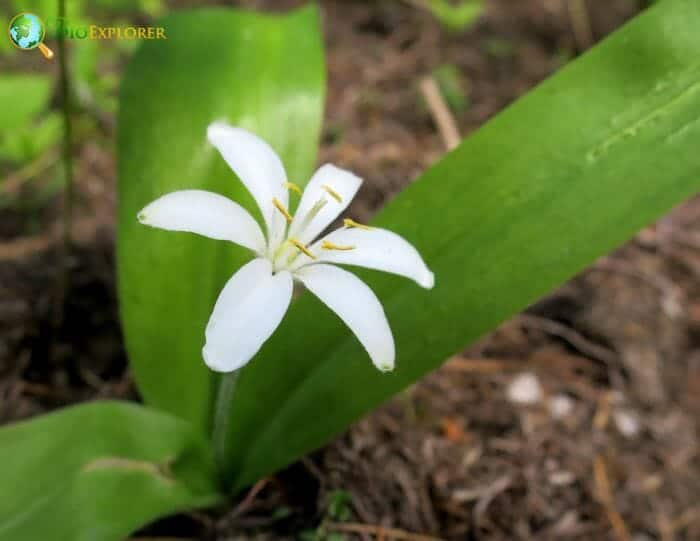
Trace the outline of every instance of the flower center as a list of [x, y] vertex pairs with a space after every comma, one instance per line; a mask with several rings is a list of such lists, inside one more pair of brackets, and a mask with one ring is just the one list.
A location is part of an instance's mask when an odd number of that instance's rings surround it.
[[[299, 256], [303, 255], [313, 260], [317, 260], [320, 254], [314, 254], [307, 245], [298, 238], [303, 236], [304, 232], [321, 211], [330, 202], [323, 194], [303, 216], [299, 222], [290, 227], [294, 223], [294, 218], [286, 207], [274, 196], [272, 200], [273, 205], [285, 220], [284, 229], [279, 240], [279, 246], [271, 245], [268, 252], [275, 272], [285, 269], [292, 265]], [[328, 240], [323, 240], [320, 245], [321, 250], [334, 251], [351, 251], [357, 248], [353, 245], [344, 245], [336, 244]], [[325, 184], [320, 188], [337, 202], [342, 203], [342, 196], [329, 185]], [[349, 218], [344, 218], [343, 222], [344, 228], [358, 228], [368, 230], [373, 229]], [[301, 195], [301, 189], [293, 183], [285, 182], [284, 187]]]

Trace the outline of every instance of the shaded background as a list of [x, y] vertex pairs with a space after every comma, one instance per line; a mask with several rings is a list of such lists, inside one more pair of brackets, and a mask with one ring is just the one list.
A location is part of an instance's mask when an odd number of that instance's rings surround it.
[[[553, 294], [510, 321], [356, 425], [335, 442], [259, 485], [224, 509], [175, 517], [149, 527], [139, 537], [198, 539], [537, 539], [700, 540], [700, 461], [697, 437], [700, 387], [700, 200], [686, 203]], [[58, 310], [62, 195], [56, 64], [45, 61], [38, 52], [14, 52], [6, 39], [0, 41], [0, 421], [5, 423], [81, 401], [105, 398], [138, 399], [127, 368], [117, 315], [113, 261], [115, 206], [115, 115], [119, 78], [136, 43], [70, 41], [75, 131], [76, 202], [70, 288]], [[461, 28], [455, 18], [437, 18], [422, 0], [322, 0], [328, 72], [327, 110], [319, 162], [329, 161], [352, 170], [367, 180], [349, 214], [364, 220], [445, 153], [450, 138], [438, 127], [435, 107], [444, 101], [456, 129], [465, 137], [508, 104], [646, 7], [647, 2], [620, 0], [486, 0], [484, 12]], [[280, 11], [302, 3], [292, 1], [189, 2], [184, 0], [98, 0], [81, 4], [68, 0], [70, 19], [101, 24], [147, 24], [167, 10], [213, 4]], [[44, 77], [31, 92], [16, 84], [18, 73]], [[7, 21], [19, 8], [2, 3], [0, 13]], [[426, 80], [439, 90], [442, 101], [426, 90]]]

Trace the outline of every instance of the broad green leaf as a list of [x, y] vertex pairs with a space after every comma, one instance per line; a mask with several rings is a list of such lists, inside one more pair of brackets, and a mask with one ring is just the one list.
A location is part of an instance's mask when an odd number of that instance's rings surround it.
[[381, 212], [374, 223], [397, 231], [415, 243], [436, 275], [436, 289], [428, 292], [403, 279], [362, 271], [384, 304], [397, 341], [397, 371], [388, 375], [378, 373], [348, 330], [310, 294], [304, 294], [292, 307], [281, 327], [241, 376], [231, 429], [230, 481], [238, 489], [324, 443], [354, 420], [441, 363], [446, 358], [566, 280], [700, 188], [700, 59], [700, 4], [695, 0], [664, 0], [500, 114], [430, 170]]
[[0, 110], [0, 137], [10, 137], [13, 131], [23, 128], [33, 121], [35, 115], [43, 111], [48, 104], [51, 90], [51, 78], [45, 75], [3, 74], [0, 78], [0, 103], [5, 104]]
[[128, 351], [139, 387], [147, 403], [174, 413], [202, 427], [208, 426], [215, 379], [202, 360], [204, 329], [219, 291], [237, 268], [251, 256], [245, 251], [225, 242], [147, 228], [136, 222], [137, 211], [159, 196], [178, 189], [195, 188], [220, 192], [247, 206], [257, 216], [251, 198], [205, 137], [207, 124], [220, 118], [248, 129], [265, 138], [282, 155], [290, 180], [302, 183], [309, 177], [314, 163], [320, 128], [325, 80], [317, 9], [309, 7], [283, 15], [265, 15], [226, 9], [213, 9], [177, 13], [162, 20], [168, 40], [145, 42], [129, 66], [123, 82], [119, 118], [119, 198], [118, 265], [122, 318]]
[[121, 541], [130, 533], [158, 517], [188, 509], [213, 505], [220, 500], [210, 448], [188, 423], [167, 414], [129, 403], [103, 402], [71, 407], [55, 413], [4, 427], [0, 431], [0, 541]]
[[51, 112], [41, 118], [22, 124], [15, 130], [0, 134], [0, 159], [19, 162], [29, 161], [37, 157], [60, 141], [62, 134], [62, 118], [58, 112]]

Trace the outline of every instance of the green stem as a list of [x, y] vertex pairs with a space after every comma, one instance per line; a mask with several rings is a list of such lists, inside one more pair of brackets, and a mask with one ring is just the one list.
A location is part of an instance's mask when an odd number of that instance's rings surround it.
[[232, 372], [224, 374], [221, 378], [217, 395], [214, 415], [213, 434], [212, 436], [216, 461], [220, 472], [223, 474], [226, 457], [226, 441], [228, 433], [228, 428], [231, 415], [232, 405], [240, 370], [237, 370]]
[[[63, 120], [62, 159], [65, 179], [64, 198], [64, 206], [62, 216], [62, 244], [59, 254], [58, 272], [53, 313], [53, 328], [59, 328], [64, 318], [64, 309], [65, 301], [69, 287], [70, 275], [69, 265], [72, 240], [72, 222], [74, 182], [73, 183], [72, 129], [70, 95], [70, 85], [68, 69], [67, 49], [63, 32], [59, 30], [57, 37], [57, 41], [59, 68], [59, 89]], [[58, 0], [58, 13], [59, 21], [65, 20], [65, 0]]]
[[[63, 240], [66, 257], [72, 241], [72, 217], [74, 193], [72, 143], [72, 114], [70, 100], [70, 82], [68, 70], [68, 62], [66, 49], [65, 34], [59, 30], [57, 37], [59, 68], [59, 79], [61, 100], [63, 116], [63, 160], [65, 180], [63, 219]], [[65, 0], [58, 0], [58, 13], [59, 21], [65, 20], [66, 13], [65, 6]]]

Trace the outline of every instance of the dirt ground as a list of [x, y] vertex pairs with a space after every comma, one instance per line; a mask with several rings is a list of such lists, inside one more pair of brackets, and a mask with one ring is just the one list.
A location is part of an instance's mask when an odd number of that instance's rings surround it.
[[[270, 479], [263, 480], [227, 508], [165, 519], [137, 534], [141, 538], [233, 539], [524, 540], [700, 540], [700, 461], [698, 439], [700, 400], [700, 198], [686, 203], [639, 234], [625, 246], [446, 363], [442, 367], [357, 424], [336, 441]], [[419, 90], [419, 80], [444, 64], [456, 67], [457, 83], [469, 101], [454, 115], [461, 134], [465, 135], [636, 13], [641, 4], [630, 0], [590, 0], [584, 13], [569, 10], [564, 0], [488, 0], [486, 17], [466, 32], [450, 33], [409, 1], [330, 0], [322, 2], [330, 86], [320, 160], [346, 166], [367, 180], [350, 214], [367, 218], [445, 152], [445, 145]], [[0, 210], [0, 422], [5, 423], [76, 402], [111, 397], [138, 399], [126, 363], [117, 315], [114, 274], [115, 159], [110, 146], [82, 140], [76, 151], [79, 198], [75, 228], [78, 241], [71, 258], [72, 282], [61, 314], [55, 308], [60, 196], [30, 220], [19, 208]], [[252, 1], [236, 3], [247, 7], [282, 8], [299, 2]], [[32, 188], [24, 183], [17, 200], [30, 197]]]

